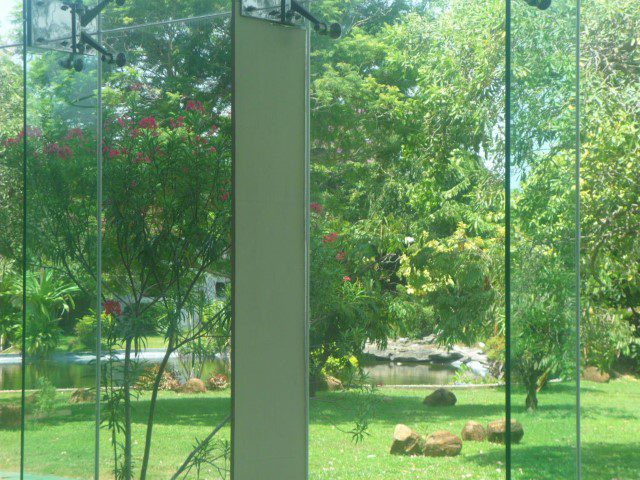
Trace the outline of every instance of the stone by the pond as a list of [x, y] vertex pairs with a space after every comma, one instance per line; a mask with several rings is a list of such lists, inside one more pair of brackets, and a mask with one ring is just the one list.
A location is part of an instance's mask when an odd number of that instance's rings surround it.
[[436, 389], [432, 394], [429, 395], [423, 400], [423, 404], [430, 406], [453, 406], [457, 403], [457, 399], [454, 393], [444, 388]]
[[[506, 440], [506, 420], [497, 420], [488, 424], [487, 429], [487, 437], [490, 442], [504, 444]], [[512, 443], [519, 443], [522, 439], [524, 435], [524, 430], [522, 424], [515, 420], [511, 420], [511, 439]]]
[[462, 428], [461, 436], [464, 441], [484, 441], [486, 438], [486, 431], [483, 425], [478, 422], [474, 421], [470, 421]]
[[204, 383], [201, 379], [197, 378], [191, 378], [182, 386], [181, 391], [184, 393], [206, 393], [206, 387]]
[[88, 388], [78, 388], [72, 393], [68, 403], [74, 404], [91, 402], [95, 402], [96, 396], [95, 391]]
[[455, 456], [459, 454], [462, 448], [462, 440], [457, 436], [448, 431], [437, 431], [427, 437], [425, 442], [424, 455], [432, 457]]
[[0, 429], [10, 429], [19, 428], [22, 422], [21, 413], [21, 407], [18, 405], [0, 405]]
[[390, 451], [391, 454], [398, 455], [420, 455], [424, 452], [425, 438], [415, 432], [409, 427], [403, 424], [397, 424], [394, 430], [393, 441]]
[[608, 383], [611, 377], [609, 373], [600, 371], [597, 367], [589, 366], [584, 370], [583, 375], [584, 380], [585, 380], [597, 383]]

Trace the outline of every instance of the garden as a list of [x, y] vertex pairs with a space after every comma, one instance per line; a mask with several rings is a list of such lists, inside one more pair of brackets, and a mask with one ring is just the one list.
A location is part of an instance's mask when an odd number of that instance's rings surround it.
[[[310, 63], [311, 145], [309, 371], [310, 389], [309, 478], [332, 480], [411, 478], [505, 479], [505, 444], [464, 440], [454, 456], [392, 455], [395, 426], [406, 425], [421, 439], [442, 430], [458, 436], [470, 420], [485, 426], [510, 414], [522, 427], [525, 436], [510, 446], [512, 478], [522, 480], [576, 479], [577, 418], [581, 418], [582, 477], [595, 480], [639, 480], [640, 412], [640, 183], [640, 110], [638, 106], [640, 3], [582, 0], [580, 72], [575, 71], [575, 1], [557, 0], [543, 12], [519, 0], [512, 1], [510, 119], [505, 118], [505, 2], [474, 0], [318, 0], [312, 8], [322, 16], [340, 21], [345, 33], [339, 41], [312, 36]], [[110, 7], [103, 19], [104, 41], [115, 51], [127, 51], [127, 66], [99, 64], [89, 55], [79, 71], [64, 68], [66, 53], [20, 48], [21, 2], [1, 14], [0, 100], [0, 478], [12, 478], [21, 469], [21, 427], [25, 473], [70, 478], [228, 478], [230, 461], [232, 176], [231, 37], [228, 1], [160, 2], [151, 10], [147, 0], [132, 0]], [[455, 406], [428, 406], [422, 401], [440, 386], [456, 395]], [[420, 345], [417, 353], [398, 352], [397, 345]], [[576, 152], [576, 121], [580, 124], [581, 142]], [[576, 153], [582, 158], [576, 179]]]

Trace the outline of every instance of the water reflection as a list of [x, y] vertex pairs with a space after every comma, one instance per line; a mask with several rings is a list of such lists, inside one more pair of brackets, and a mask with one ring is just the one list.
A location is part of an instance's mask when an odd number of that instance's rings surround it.
[[[30, 363], [26, 367], [27, 385], [35, 385], [38, 378], [46, 378], [58, 388], [92, 388], [95, 384], [95, 357], [88, 355], [62, 355], [42, 361]], [[0, 390], [19, 390], [21, 386], [21, 368], [19, 355], [9, 358], [0, 358]], [[203, 379], [220, 373], [229, 374], [228, 360], [217, 358], [205, 361], [203, 369]], [[183, 369], [179, 358], [173, 357], [169, 364], [170, 369], [180, 381], [188, 380], [187, 376]], [[163, 352], [147, 352], [142, 362], [151, 366], [160, 362]]]
[[364, 370], [371, 382], [380, 385], [441, 385], [451, 383], [457, 369], [450, 366], [444, 365], [421, 363], [383, 362], [377, 362], [363, 366]]

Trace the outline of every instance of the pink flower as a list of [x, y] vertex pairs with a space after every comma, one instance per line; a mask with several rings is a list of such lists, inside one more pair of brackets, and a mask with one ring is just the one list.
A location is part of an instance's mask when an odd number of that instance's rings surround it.
[[44, 148], [44, 153], [50, 155], [59, 153], [60, 147], [58, 143], [53, 143], [46, 145]]
[[68, 131], [68, 133], [66, 137], [67, 140], [70, 140], [74, 138], [81, 138], [84, 136], [84, 132], [79, 128], [73, 128]]
[[204, 109], [203, 105], [201, 101], [197, 101], [189, 100], [186, 105], [185, 109], [188, 111], [195, 111], [202, 112]]
[[72, 153], [72, 149], [68, 146], [64, 146], [59, 148], [57, 153], [60, 158], [66, 159], [71, 157], [73, 152]]
[[175, 129], [176, 128], [183, 127], [184, 125], [184, 121], [185, 117], [183, 116], [179, 116], [176, 121], [173, 118], [169, 120], [171, 128]]
[[109, 149], [109, 158], [114, 158], [121, 154], [120, 150], [116, 149]]
[[346, 257], [346, 253], [345, 251], [341, 251], [335, 256], [336, 260], [340, 261], [344, 261]]
[[344, 276], [343, 278], [343, 282], [351, 282], [351, 278], [348, 276]]
[[311, 210], [315, 213], [320, 214], [323, 212], [323, 207], [320, 203], [314, 202], [315, 203], [311, 203], [310, 206]]
[[131, 182], [131, 187], [134, 188], [138, 186], [138, 182], [134, 180], [134, 181]]
[[215, 147], [210, 147], [209, 150], [210, 153], [215, 153], [217, 152], [217, 148]]
[[124, 119], [122, 118], [118, 118], [117, 120], [118, 124], [122, 127], [125, 127], [126, 125], [126, 123]]
[[5, 140], [4, 145], [7, 147], [18, 144], [20, 141], [20, 139], [16, 137], [12, 137]]
[[40, 137], [42, 136], [42, 132], [40, 128], [35, 127], [28, 127], [27, 130], [27, 135], [30, 137]]
[[151, 160], [149, 156], [145, 155], [141, 152], [136, 153], [136, 158], [132, 162], [136, 164], [143, 163], [151, 164]]
[[216, 125], [212, 125], [211, 129], [210, 129], [212, 133], [214, 133], [215, 134], [218, 130], [219, 127]]
[[230, 192], [226, 191], [220, 197], [221, 200], [223, 201], [227, 201], [230, 195]]
[[333, 232], [323, 236], [323, 243], [331, 243], [335, 242], [338, 238], [339, 236], [337, 233]]
[[142, 119], [141, 119], [139, 124], [141, 128], [149, 129], [153, 129], [157, 128], [157, 123], [155, 117], [146, 117]]
[[115, 300], [106, 300], [103, 305], [104, 311], [105, 314], [110, 315], [114, 315], [118, 316], [122, 314], [122, 310], [121, 306], [119, 302]]
[[135, 139], [136, 138], [140, 135], [141, 131], [140, 128], [134, 128], [131, 133], [131, 137]]

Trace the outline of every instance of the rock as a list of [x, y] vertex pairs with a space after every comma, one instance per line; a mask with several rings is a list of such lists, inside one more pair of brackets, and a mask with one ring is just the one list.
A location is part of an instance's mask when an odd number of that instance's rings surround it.
[[[506, 440], [506, 420], [497, 420], [488, 424], [487, 429], [487, 437], [490, 442], [504, 444]], [[511, 439], [512, 443], [519, 443], [522, 439], [524, 435], [523, 427], [517, 420], [511, 420]]]
[[589, 366], [584, 370], [583, 375], [583, 379], [589, 381], [597, 383], [607, 383], [611, 379], [611, 375], [609, 373], [600, 371], [597, 367]]
[[396, 455], [420, 455], [424, 453], [425, 438], [415, 432], [408, 426], [401, 424], [397, 424], [394, 430], [393, 441], [390, 451], [391, 454]]
[[229, 387], [229, 380], [227, 376], [223, 374], [217, 374], [209, 379], [208, 382], [209, 388], [212, 390], [223, 390]]
[[454, 393], [450, 391], [442, 388], [435, 390], [432, 394], [428, 395], [423, 401], [423, 404], [430, 406], [453, 406], [457, 403], [457, 399]]
[[447, 431], [437, 431], [427, 437], [425, 445], [424, 455], [432, 457], [457, 456], [460, 452], [462, 448], [462, 440], [457, 436]]
[[344, 388], [343, 383], [337, 378], [326, 374], [325, 378], [326, 386], [327, 386], [327, 390], [332, 391], [336, 391], [345, 389]]
[[489, 374], [489, 369], [482, 363], [475, 360], [469, 361], [471, 362], [466, 363], [468, 369], [474, 374], [478, 376], [485, 377]]
[[20, 428], [22, 424], [21, 407], [18, 405], [0, 405], [0, 429], [11, 429]]
[[96, 392], [88, 388], [79, 388], [72, 392], [69, 402], [71, 404], [75, 404], [91, 402], [96, 402]]
[[463, 428], [461, 434], [461, 438], [465, 441], [485, 441], [487, 436], [486, 431], [483, 425], [478, 422], [473, 421], [469, 421]]
[[181, 391], [184, 393], [206, 393], [206, 388], [204, 383], [201, 379], [197, 378], [191, 378], [182, 386]]

